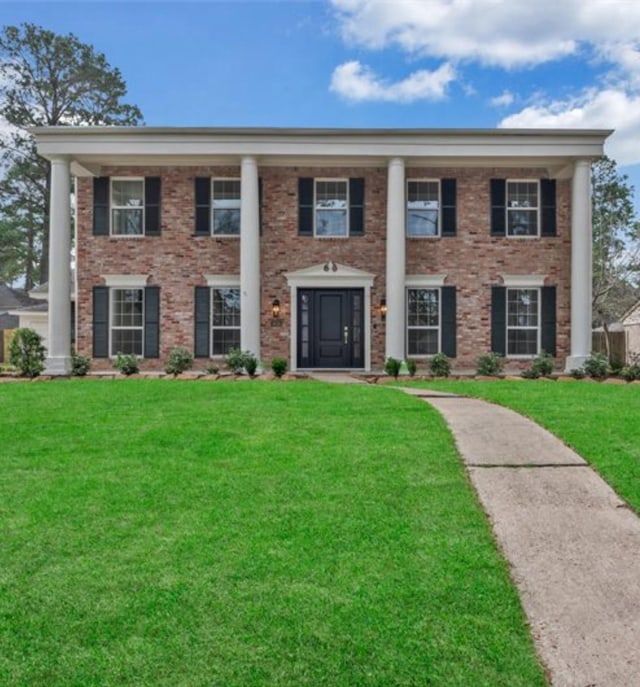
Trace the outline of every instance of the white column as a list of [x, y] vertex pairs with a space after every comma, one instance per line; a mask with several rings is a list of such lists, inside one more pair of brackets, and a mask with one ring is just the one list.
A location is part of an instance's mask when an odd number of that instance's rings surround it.
[[240, 232], [240, 277], [241, 299], [241, 347], [243, 351], [249, 351], [260, 358], [260, 313], [261, 309], [260, 278], [259, 196], [257, 161], [251, 157], [244, 157], [241, 162], [241, 209]]
[[385, 349], [385, 357], [393, 357], [403, 361], [405, 357], [405, 173], [404, 160], [395, 157], [388, 162], [387, 215], [386, 266], [386, 301], [387, 307]]
[[590, 182], [590, 162], [586, 160], [577, 160], [574, 165], [572, 184], [571, 256], [571, 350], [566, 362], [566, 371], [582, 366], [591, 353], [592, 303], [592, 236]]
[[70, 288], [71, 231], [70, 190], [70, 165], [68, 157], [62, 157], [51, 160], [50, 225], [49, 249], [48, 344], [48, 356], [46, 362], [45, 374], [54, 375], [69, 375], [71, 367], [71, 311]]

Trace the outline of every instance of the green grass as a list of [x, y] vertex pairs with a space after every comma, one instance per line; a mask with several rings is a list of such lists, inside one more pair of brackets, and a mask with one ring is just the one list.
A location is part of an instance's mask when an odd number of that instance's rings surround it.
[[153, 380], [81, 381], [0, 385], [0, 679], [3, 686], [205, 686], [211, 687], [455, 685], [527, 687], [547, 684], [532, 648], [517, 596], [441, 419], [428, 405], [389, 389], [304, 383], [214, 383]]
[[587, 460], [616, 491], [625, 500], [640, 514], [640, 385], [613, 385], [584, 381], [568, 381], [564, 382], [495, 380], [497, 381], [464, 381], [430, 382], [421, 386], [451, 391], [488, 400], [511, 408], [531, 418], [555, 434]]

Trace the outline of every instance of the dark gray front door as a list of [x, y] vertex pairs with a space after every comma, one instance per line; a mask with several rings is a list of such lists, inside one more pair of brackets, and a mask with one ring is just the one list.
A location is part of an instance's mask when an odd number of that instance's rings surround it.
[[364, 289], [299, 289], [298, 294], [298, 366], [310, 368], [364, 368]]

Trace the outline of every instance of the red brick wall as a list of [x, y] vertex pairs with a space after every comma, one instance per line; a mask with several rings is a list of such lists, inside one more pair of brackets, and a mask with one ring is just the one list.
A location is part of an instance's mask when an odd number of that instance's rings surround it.
[[[384, 361], [384, 328], [377, 307], [385, 291], [385, 269], [387, 168], [260, 168], [263, 202], [261, 247], [262, 285], [262, 360], [268, 361], [275, 356], [289, 357], [290, 293], [284, 274], [330, 260], [377, 274], [371, 292], [371, 367], [380, 368]], [[92, 286], [103, 285], [103, 274], [144, 274], [161, 289], [161, 359], [144, 361], [145, 369], [161, 368], [172, 347], [181, 345], [193, 350], [193, 310], [194, 286], [206, 284], [204, 274], [239, 274], [239, 238], [194, 237], [194, 177], [199, 176], [240, 177], [239, 167], [181, 167], [115, 168], [104, 169], [103, 174], [114, 176], [162, 176], [162, 235], [158, 237], [115, 238], [92, 235], [92, 179], [78, 178], [78, 230], [77, 253], [78, 287], [78, 352], [92, 355]], [[489, 223], [489, 179], [493, 177], [538, 178], [536, 169], [445, 169], [407, 169], [406, 178], [457, 178], [458, 233], [455, 238], [407, 239], [407, 274], [447, 274], [446, 283], [457, 287], [458, 355], [455, 367], [473, 367], [476, 356], [490, 350], [490, 287], [500, 283], [500, 274], [546, 274], [546, 285], [557, 285], [558, 357], [563, 360], [569, 349], [570, 215], [570, 182], [557, 182], [558, 237], [525, 239], [491, 238]], [[297, 236], [297, 178], [302, 177], [363, 177], [365, 181], [365, 236], [346, 239], [319, 239]], [[274, 297], [281, 301], [283, 327], [272, 327], [270, 309]], [[94, 361], [94, 369], [109, 369], [112, 363], [106, 360]]]

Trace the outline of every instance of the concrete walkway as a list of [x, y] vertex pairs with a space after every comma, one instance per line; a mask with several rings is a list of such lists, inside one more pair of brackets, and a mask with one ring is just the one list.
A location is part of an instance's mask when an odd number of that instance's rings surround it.
[[508, 562], [528, 619], [536, 647], [554, 687], [640, 687], [640, 520], [583, 459], [548, 432], [515, 412], [486, 402], [428, 390], [400, 389], [433, 405], [443, 416], [454, 435], [460, 453], [481, 502], [490, 519], [499, 546]]

